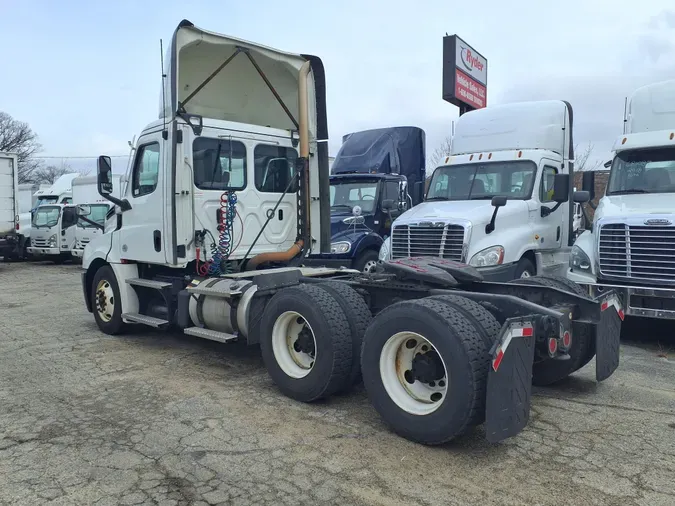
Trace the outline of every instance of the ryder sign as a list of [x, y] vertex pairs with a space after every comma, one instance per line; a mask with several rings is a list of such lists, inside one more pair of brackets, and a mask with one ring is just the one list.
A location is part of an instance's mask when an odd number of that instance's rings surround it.
[[443, 99], [459, 107], [461, 113], [485, 107], [487, 98], [487, 60], [480, 54], [456, 35], [443, 37]]

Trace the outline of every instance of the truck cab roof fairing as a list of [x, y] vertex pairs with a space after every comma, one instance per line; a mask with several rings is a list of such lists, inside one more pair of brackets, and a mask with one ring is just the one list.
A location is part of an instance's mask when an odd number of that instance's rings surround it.
[[[301, 55], [286, 52], [198, 28], [184, 19], [178, 26], [165, 56], [165, 87], [160, 97], [160, 118], [174, 118], [180, 104], [187, 113], [205, 117], [291, 130], [297, 129], [290, 117], [277, 100], [246, 53], [250, 55], [296, 120], [298, 116], [298, 80], [300, 67], [308, 60]], [[316, 91], [312, 71], [308, 78], [310, 137], [317, 138], [317, 128]], [[225, 62], [231, 58], [230, 62], [185, 103], [187, 98]]]

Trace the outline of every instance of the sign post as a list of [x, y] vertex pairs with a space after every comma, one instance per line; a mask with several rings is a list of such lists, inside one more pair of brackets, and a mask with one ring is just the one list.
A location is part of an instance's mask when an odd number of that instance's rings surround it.
[[459, 107], [460, 116], [469, 111], [486, 107], [487, 99], [487, 59], [475, 50], [456, 35], [443, 37], [443, 99]]

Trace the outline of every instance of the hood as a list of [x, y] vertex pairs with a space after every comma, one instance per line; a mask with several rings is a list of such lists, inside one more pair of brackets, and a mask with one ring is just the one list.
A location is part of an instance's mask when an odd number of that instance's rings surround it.
[[595, 213], [595, 219], [611, 217], [627, 217], [638, 214], [674, 214], [672, 202], [675, 197], [674, 194], [663, 193], [661, 194], [636, 194], [628, 195], [606, 196], [602, 198]]
[[[489, 223], [494, 210], [490, 200], [472, 200], [470, 201], [435, 201], [423, 202], [404, 213], [395, 220], [395, 225], [400, 225], [408, 223], [413, 223], [424, 220], [437, 219], [452, 221], [454, 219], [470, 221], [474, 225], [481, 225]], [[528, 211], [527, 202], [519, 200], [507, 201], [507, 205], [501, 208], [498, 213], [498, 220]]]
[[353, 216], [351, 212], [346, 212], [342, 213], [331, 213], [331, 234], [333, 236], [333, 241], [335, 241], [335, 235], [339, 233], [347, 233], [350, 235], [358, 235], [369, 232], [371, 231], [365, 224], [357, 225], [344, 223], [343, 220], [348, 217]]

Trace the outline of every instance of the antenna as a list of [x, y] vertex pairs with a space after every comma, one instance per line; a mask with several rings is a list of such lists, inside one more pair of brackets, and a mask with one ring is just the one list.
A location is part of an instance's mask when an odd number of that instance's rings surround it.
[[626, 134], [627, 120], [627, 97], [625, 97], [624, 110], [623, 132], [624, 136]]
[[168, 137], [166, 125], [166, 102], [165, 91], [166, 87], [165, 84], [166, 75], [164, 72], [164, 64], [163, 41], [164, 40], [160, 39], [160, 60], [161, 64], [162, 86], [162, 109], [163, 125], [163, 133], [162, 137], [165, 139]]
[[455, 124], [454, 119], [451, 123], [451, 136], [454, 137]]

